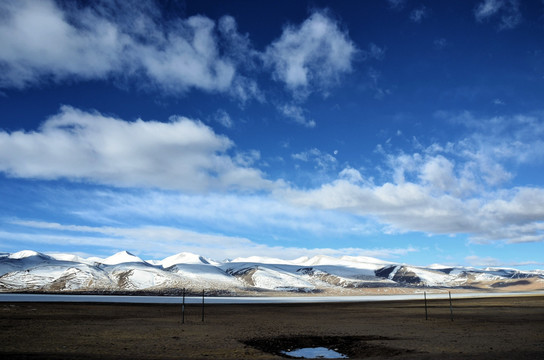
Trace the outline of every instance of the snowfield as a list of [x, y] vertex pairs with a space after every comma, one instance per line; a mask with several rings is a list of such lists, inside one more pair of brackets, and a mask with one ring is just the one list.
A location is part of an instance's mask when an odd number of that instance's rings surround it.
[[136, 292], [143, 291], [160, 294], [179, 294], [182, 288], [193, 292], [200, 292], [204, 290], [211, 294], [242, 295], [246, 294], [272, 295], [278, 293], [289, 293], [336, 295], [352, 295], [369, 293], [372, 289], [377, 289], [383, 294], [406, 293], [434, 289], [458, 289], [468, 291], [532, 291], [544, 289], [544, 270], [522, 271], [514, 269], [492, 268], [481, 269], [438, 265], [423, 267], [399, 264], [368, 257], [355, 257], [345, 256], [338, 258], [327, 256], [302, 257], [294, 260], [287, 260], [253, 256], [220, 262], [187, 252], [176, 254], [161, 260], [144, 260], [133, 254], [123, 251], [106, 258], [84, 258], [69, 254], [46, 254], [25, 250], [13, 254], [5, 253], [0, 254], [0, 292], [78, 292], [95, 293]]

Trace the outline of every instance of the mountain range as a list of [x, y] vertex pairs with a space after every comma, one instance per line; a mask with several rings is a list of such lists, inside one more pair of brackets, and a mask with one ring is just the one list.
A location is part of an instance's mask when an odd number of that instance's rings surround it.
[[126, 251], [120, 252], [106, 258], [84, 258], [70, 254], [47, 254], [27, 250], [14, 253], [0, 253], [0, 292], [95, 293], [119, 293], [179, 295], [184, 288], [190, 293], [199, 293], [204, 291], [212, 295], [286, 295], [293, 294], [348, 295], [410, 293], [424, 289], [440, 291], [521, 291], [544, 290], [544, 270], [523, 271], [507, 268], [481, 268], [435, 265], [423, 267], [390, 262], [369, 257], [357, 256], [332, 257], [328, 256], [303, 257], [293, 260], [286, 260], [262, 257], [237, 258], [232, 260], [217, 261], [190, 253], [180, 253], [161, 260], [145, 260]]

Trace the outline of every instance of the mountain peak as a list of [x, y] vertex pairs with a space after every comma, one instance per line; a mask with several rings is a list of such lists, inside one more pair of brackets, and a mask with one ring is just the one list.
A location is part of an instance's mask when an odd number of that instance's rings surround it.
[[187, 252], [180, 252], [180, 253], [170, 256], [159, 262], [165, 268], [171, 267], [171, 266], [179, 264], [210, 264], [210, 262], [201, 256], [199, 255]]
[[101, 261], [102, 264], [109, 265], [115, 265], [123, 263], [145, 263], [145, 261], [138, 257], [127, 251], [121, 251]]
[[44, 254], [31, 250], [23, 250], [18, 252], [10, 254], [8, 257], [11, 259], [21, 259], [35, 256], [38, 257], [43, 258], [47, 258], [48, 256]]

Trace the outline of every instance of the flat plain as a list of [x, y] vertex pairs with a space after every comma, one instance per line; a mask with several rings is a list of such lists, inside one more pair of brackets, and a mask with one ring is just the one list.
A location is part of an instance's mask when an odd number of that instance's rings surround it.
[[353, 359], [544, 359], [544, 296], [523, 296], [474, 299], [453, 299], [451, 310], [448, 300], [429, 300], [426, 320], [424, 301], [403, 301], [344, 303], [220, 305], [206, 305], [203, 318], [200, 304], [186, 304], [183, 324], [181, 305], [147, 304], [69, 303], [0, 303], [0, 357], [4, 359], [276, 359], [287, 358], [280, 352], [306, 347], [325, 347], [336, 350]]

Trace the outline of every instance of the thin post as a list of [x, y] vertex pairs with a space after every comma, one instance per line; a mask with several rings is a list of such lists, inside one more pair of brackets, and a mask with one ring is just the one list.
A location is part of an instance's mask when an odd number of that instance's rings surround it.
[[455, 320], [453, 318], [453, 311], [452, 302], [451, 293], [449, 290], [448, 294], [449, 293], [450, 311], [451, 321]]
[[425, 310], [425, 317], [427, 321], [428, 319], [427, 303], [426, 293], [427, 292], [424, 292], [424, 296]]
[[185, 312], [185, 288], [183, 288], [182, 297], [183, 301], [182, 299], [182, 324], [184, 324]]
[[205, 294], [203, 289], [202, 294], [202, 322], [204, 322], [204, 304]]

